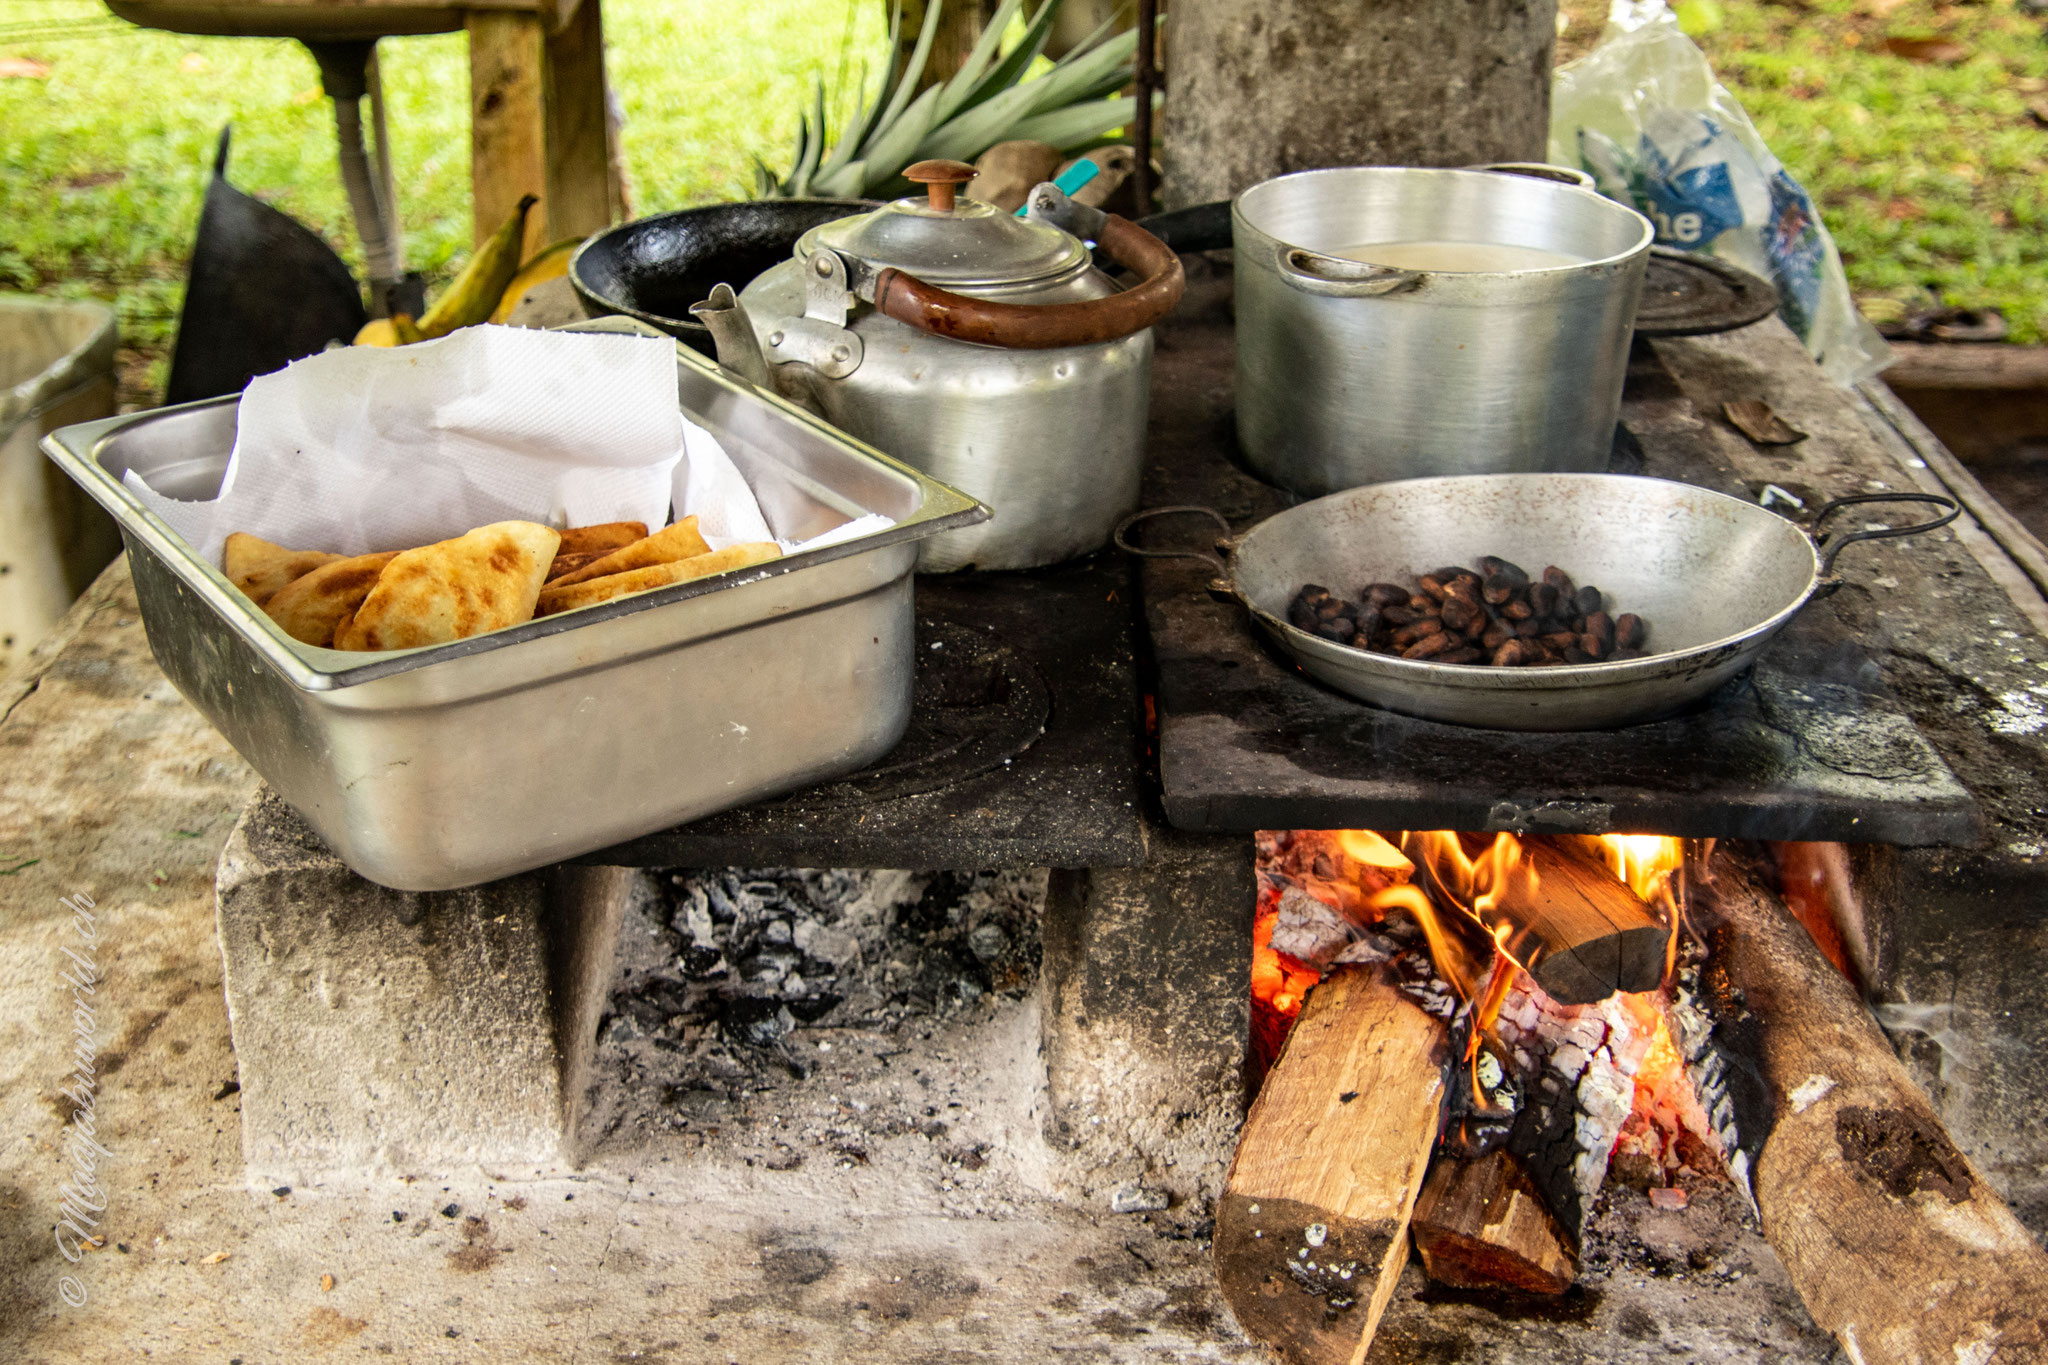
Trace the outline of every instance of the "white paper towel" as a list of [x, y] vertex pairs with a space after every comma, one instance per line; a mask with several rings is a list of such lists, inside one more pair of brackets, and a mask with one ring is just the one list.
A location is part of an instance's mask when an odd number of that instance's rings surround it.
[[[352, 347], [324, 352], [252, 381], [240, 402], [237, 437], [219, 497], [206, 503], [164, 498], [130, 472], [127, 485], [178, 534], [216, 565], [227, 533], [242, 531], [293, 549], [317, 549], [352, 555], [428, 544], [498, 520], [523, 519], [561, 526], [636, 519], [656, 528], [665, 523], [688, 425], [679, 412], [673, 342], [657, 338], [478, 326], [403, 348]], [[720, 494], [746, 505], [730, 515], [741, 524], [759, 524], [759, 509], [736, 472]], [[716, 448], [708, 432], [691, 436]]]

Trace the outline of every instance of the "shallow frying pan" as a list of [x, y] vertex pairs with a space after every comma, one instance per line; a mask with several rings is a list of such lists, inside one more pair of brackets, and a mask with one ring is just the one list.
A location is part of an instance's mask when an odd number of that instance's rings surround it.
[[575, 292], [594, 315], [623, 314], [656, 326], [709, 356], [716, 355], [709, 333], [687, 310], [707, 298], [713, 285], [727, 282], [736, 292], [770, 268], [790, 258], [797, 239], [812, 227], [876, 207], [871, 200], [768, 199], [697, 207], [642, 218], [611, 229], [592, 238], [574, 253], [568, 272]]
[[[1654, 720], [1682, 710], [1746, 668], [1801, 608], [1841, 586], [1831, 569], [1841, 550], [1855, 541], [1910, 535], [1944, 526], [1959, 514], [1954, 501], [1928, 493], [1865, 494], [1836, 499], [1816, 513], [1815, 525], [1841, 507], [1872, 502], [1926, 502], [1946, 509], [1938, 519], [1907, 526], [1859, 529], [1817, 544], [1801, 527], [1756, 504], [1680, 482], [1607, 474], [1528, 473], [1427, 478], [1358, 487], [1303, 503], [1218, 544], [1229, 561], [1194, 552], [1135, 548], [1126, 534], [1140, 520], [1173, 512], [1200, 512], [1227, 526], [1210, 508], [1154, 508], [1134, 514], [1117, 531], [1117, 544], [1142, 557], [1203, 557], [1223, 571], [1213, 588], [1241, 600], [1259, 627], [1309, 675], [1348, 696], [1406, 714], [1457, 724], [1504, 730], [1563, 731], [1611, 728]], [[1309, 581], [1354, 600], [1368, 582], [1408, 582], [1442, 564], [1471, 564], [1490, 553], [1538, 573], [1551, 564], [1604, 591], [1610, 611], [1636, 613], [1648, 624], [1647, 657], [1631, 661], [1541, 668], [1500, 668], [1440, 664], [1371, 653], [1321, 639], [1286, 623], [1289, 601]]]

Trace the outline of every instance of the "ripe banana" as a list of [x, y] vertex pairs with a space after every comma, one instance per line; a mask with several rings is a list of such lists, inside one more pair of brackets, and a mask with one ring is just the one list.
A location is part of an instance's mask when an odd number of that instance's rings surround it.
[[524, 196], [511, 216], [476, 251], [465, 268], [419, 319], [419, 331], [425, 339], [439, 338], [458, 327], [484, 322], [489, 318], [518, 269], [526, 215], [538, 196]]
[[360, 346], [395, 347], [423, 340], [422, 332], [409, 315], [399, 314], [391, 317], [371, 320], [355, 336], [353, 344]]
[[504, 323], [528, 291], [539, 285], [566, 275], [571, 257], [584, 238], [571, 238], [548, 246], [524, 263], [504, 291], [488, 321], [495, 323]]

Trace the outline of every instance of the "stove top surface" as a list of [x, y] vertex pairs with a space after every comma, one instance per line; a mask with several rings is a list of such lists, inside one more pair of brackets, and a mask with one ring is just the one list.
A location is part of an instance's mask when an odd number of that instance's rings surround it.
[[[1160, 771], [1166, 815], [1179, 828], [1212, 831], [1276, 828], [1445, 828], [1587, 833], [1637, 831], [1696, 836], [1929, 843], [1969, 842], [1980, 830], [1976, 804], [1883, 682], [1878, 667], [1823, 603], [1801, 615], [1768, 649], [1757, 667], [1684, 716], [1616, 731], [1543, 734], [1480, 730], [1414, 719], [1358, 703], [1312, 681], [1256, 636], [1239, 607], [1205, 591], [1211, 571], [1190, 561], [1152, 560], [1143, 569], [1145, 603], [1158, 669]], [[1232, 333], [1221, 310], [1177, 325], [1159, 345], [1145, 505], [1198, 504], [1215, 507], [1240, 531], [1296, 501], [1236, 465], [1231, 405]], [[1649, 393], [1660, 406], [1654, 414], [1625, 399], [1622, 420], [1639, 442], [1643, 463], [1623, 467], [1627, 442], [1618, 443], [1616, 468], [1744, 492], [1670, 416], [1671, 395], [1652, 373], [1631, 378], [1631, 398]]]

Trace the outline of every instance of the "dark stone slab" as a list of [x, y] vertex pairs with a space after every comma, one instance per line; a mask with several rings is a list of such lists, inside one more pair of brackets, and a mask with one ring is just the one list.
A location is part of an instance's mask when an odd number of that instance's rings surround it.
[[[1310, 680], [1251, 631], [1239, 608], [1206, 592], [1210, 570], [1192, 561], [1153, 560], [1143, 570], [1144, 600], [1158, 668], [1160, 770], [1167, 818], [1182, 828], [1213, 831], [1298, 827], [1461, 828], [1558, 832], [1653, 831], [1678, 835], [1926, 843], [1969, 841], [1979, 831], [1975, 803], [1887, 688], [1877, 666], [1822, 602], [1789, 627], [1754, 669], [1686, 716], [1618, 731], [1549, 735], [1488, 731], [1412, 719], [1359, 703]], [[1231, 407], [1232, 341], [1220, 284], [1210, 280], [1211, 308], [1191, 308], [1160, 340], [1146, 503], [1214, 506], [1241, 530], [1295, 501], [1236, 466]], [[1623, 416], [1648, 473], [1736, 491], [1744, 487], [1733, 471], [1716, 461], [1697, 415], [1647, 349], [1639, 354]], [[1154, 544], [1199, 537], [1193, 518], [1148, 528]]]
[[916, 585], [918, 688], [909, 733], [890, 755], [862, 773], [590, 854], [581, 862], [635, 866], [834, 866], [972, 870], [993, 867], [1140, 866], [1147, 856], [1141, 809], [1143, 748], [1134, 652], [1135, 624], [1130, 570], [1117, 555], [1100, 556], [1034, 572], [920, 577]]

